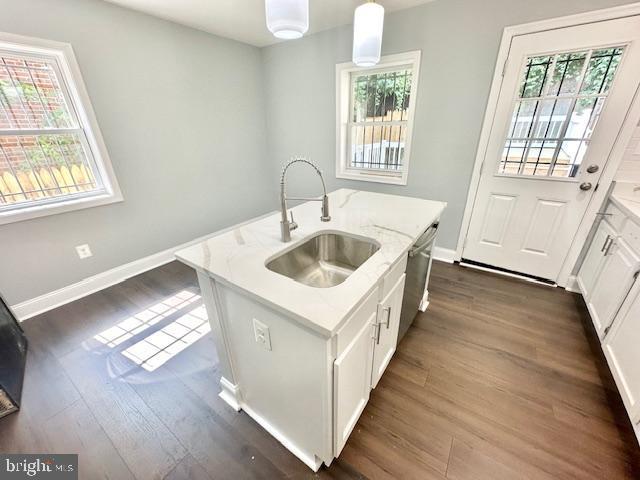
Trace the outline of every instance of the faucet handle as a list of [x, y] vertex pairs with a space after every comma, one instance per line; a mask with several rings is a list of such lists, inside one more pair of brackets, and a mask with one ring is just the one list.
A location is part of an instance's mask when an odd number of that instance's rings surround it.
[[289, 227], [290, 231], [295, 229], [299, 226], [298, 225], [294, 220], [293, 213], [292, 209], [290, 212], [291, 222], [290, 220], [290, 225]]

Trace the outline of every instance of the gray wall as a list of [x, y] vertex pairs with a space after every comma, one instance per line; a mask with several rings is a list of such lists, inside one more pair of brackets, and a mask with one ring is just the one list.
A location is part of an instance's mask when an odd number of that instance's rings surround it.
[[[306, 37], [299, 41], [283, 43], [263, 49], [268, 122], [268, 139], [272, 161], [278, 167], [292, 154], [308, 154], [320, 165], [327, 177], [329, 188], [347, 187], [448, 201], [449, 205], [444, 216], [438, 245], [454, 250], [460, 228], [479, 137], [502, 32], [505, 26], [618, 5], [633, 2], [621, 0], [438, 0], [432, 3], [386, 15], [382, 54], [390, 54], [413, 50], [422, 50], [422, 61], [416, 110], [408, 186], [395, 186], [335, 179], [335, 64], [351, 60], [352, 28], [348, 26]], [[300, 170], [291, 174], [292, 182], [301, 190], [317, 189], [317, 180], [311, 173]]]
[[[86, 277], [157, 252], [274, 208], [277, 178], [267, 160], [261, 62], [261, 54], [257, 48], [230, 41], [95, 0], [0, 0], [0, 31], [68, 42], [73, 46], [125, 200], [121, 203], [0, 226], [0, 290], [11, 305], [76, 282]], [[75, 245], [90, 243], [95, 256], [86, 260], [78, 260]]]
[[[335, 179], [335, 64], [351, 59], [351, 27], [339, 28], [260, 50], [95, 0], [0, 0], [0, 31], [72, 43], [125, 199], [122, 203], [0, 226], [0, 289], [11, 305], [44, 294], [101, 272], [176, 245], [276, 207], [277, 178], [282, 162], [294, 154], [307, 154], [323, 166], [331, 190], [342, 186], [449, 201], [439, 245], [454, 249], [459, 229], [502, 28], [508, 25], [622, 4], [629, 0], [442, 0], [387, 16], [383, 49], [385, 54], [419, 49], [423, 51], [409, 182], [403, 187]], [[319, 191], [317, 176], [301, 167], [291, 171], [291, 194]], [[90, 243], [95, 256], [81, 261], [76, 257], [75, 245]]]

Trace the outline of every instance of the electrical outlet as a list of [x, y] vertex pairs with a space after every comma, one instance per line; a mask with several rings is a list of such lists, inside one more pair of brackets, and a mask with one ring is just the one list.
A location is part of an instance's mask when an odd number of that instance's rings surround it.
[[268, 326], [258, 320], [254, 318], [253, 321], [255, 340], [260, 346], [266, 350], [271, 351], [272, 349], [271, 345], [270, 334]]
[[90, 257], [93, 255], [89, 245], [88, 244], [84, 244], [82, 245], [76, 246], [76, 250], [78, 255], [80, 259], [85, 259]]

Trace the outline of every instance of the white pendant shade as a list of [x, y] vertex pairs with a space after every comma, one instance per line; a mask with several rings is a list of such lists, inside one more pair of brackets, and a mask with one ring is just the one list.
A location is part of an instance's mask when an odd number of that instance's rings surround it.
[[276, 38], [285, 39], [294, 39], [301, 38], [307, 31], [309, 27], [309, 0], [266, 0], [266, 22], [268, 28]]
[[357, 65], [366, 67], [376, 65], [380, 60], [384, 18], [384, 7], [374, 2], [368, 2], [356, 8], [354, 15], [353, 59], [353, 62]]

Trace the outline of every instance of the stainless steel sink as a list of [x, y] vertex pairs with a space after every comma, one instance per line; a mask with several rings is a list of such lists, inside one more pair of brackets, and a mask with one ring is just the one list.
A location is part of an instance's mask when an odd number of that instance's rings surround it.
[[294, 248], [269, 261], [265, 266], [270, 270], [293, 279], [306, 285], [321, 288], [325, 288], [338, 285], [345, 281], [348, 277], [380, 248], [376, 241], [334, 233], [320, 233]]

